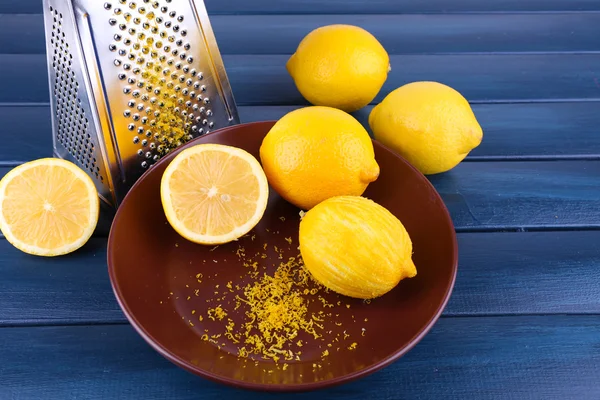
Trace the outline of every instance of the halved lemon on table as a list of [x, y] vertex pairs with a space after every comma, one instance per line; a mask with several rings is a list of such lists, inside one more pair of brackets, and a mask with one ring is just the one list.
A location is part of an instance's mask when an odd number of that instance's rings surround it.
[[166, 218], [175, 231], [186, 239], [195, 243], [213, 245], [231, 242], [246, 234], [257, 225], [266, 210], [269, 194], [269, 188], [266, 176], [258, 160], [248, 152], [240, 148], [219, 144], [199, 144], [181, 151], [166, 168], [161, 181], [161, 199]]
[[93, 182], [85, 172], [71, 162], [55, 158], [44, 158], [25, 163], [11, 170], [0, 182], [0, 229], [8, 241], [14, 246], [25, 253], [41, 256], [58, 256], [73, 252], [83, 246], [92, 235], [98, 222], [99, 210], [99, 197]]

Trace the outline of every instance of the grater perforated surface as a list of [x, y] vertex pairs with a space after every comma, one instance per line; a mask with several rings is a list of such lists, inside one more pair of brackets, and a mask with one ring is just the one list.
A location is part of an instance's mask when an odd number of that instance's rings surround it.
[[148, 168], [165, 154], [199, 134], [207, 133], [215, 125], [211, 120], [210, 98], [207, 93], [207, 86], [203, 84], [204, 74], [192, 67], [194, 60], [192, 44], [186, 38], [188, 33], [185, 16], [169, 9], [170, 0], [164, 0], [164, 6], [157, 1], [142, 0], [140, 6], [134, 1], [118, 0], [114, 6], [111, 2], [104, 3], [105, 10], [109, 11], [108, 25], [116, 28], [109, 49], [114, 55], [114, 64], [118, 78], [122, 83], [123, 93], [127, 99], [127, 107], [123, 112], [123, 116], [128, 119], [127, 128], [132, 133], [131, 142], [139, 147], [137, 151], [141, 168]]
[[44, 0], [47, 43], [55, 150], [55, 155], [73, 160], [98, 181], [99, 195], [113, 205], [118, 205], [135, 181], [164, 155], [193, 138], [224, 126], [239, 123], [236, 105], [203, 3], [199, 0], [108, 0]]
[[89, 129], [89, 121], [84, 110], [81, 105], [81, 100], [79, 96], [79, 84], [72, 68], [73, 58], [63, 28], [63, 14], [51, 6], [49, 9], [52, 14], [52, 30], [50, 42], [52, 49], [52, 66], [55, 76], [53, 88], [53, 95], [57, 99], [55, 113], [57, 124], [57, 139], [77, 162], [91, 174], [93, 178], [103, 182], [104, 178], [101, 174], [95, 155], [95, 147]]

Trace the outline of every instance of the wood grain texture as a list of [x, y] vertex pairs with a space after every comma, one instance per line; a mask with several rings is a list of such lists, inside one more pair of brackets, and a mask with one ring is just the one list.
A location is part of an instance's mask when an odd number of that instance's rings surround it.
[[[374, 102], [379, 102], [386, 95], [397, 87], [412, 81], [433, 80], [447, 84], [459, 91], [471, 102], [476, 103], [552, 100], [569, 99], [600, 99], [600, 54], [541, 54], [511, 55], [398, 55], [390, 57], [392, 69], [386, 82]], [[308, 104], [298, 91], [285, 68], [288, 55], [224, 55], [224, 62], [238, 105], [299, 105]], [[0, 102], [49, 102], [47, 69], [45, 55], [6, 54], [0, 56]]]
[[[574, 102], [568, 103], [492, 104], [474, 104], [473, 110], [484, 131], [484, 141], [468, 155], [467, 160], [492, 160], [580, 158], [600, 158], [600, 102]], [[50, 111], [48, 104], [32, 105], [0, 105], [0, 119], [3, 123], [3, 128], [0, 132], [0, 163], [17, 163], [51, 155], [52, 150]], [[300, 106], [240, 106], [239, 110], [241, 122], [251, 122], [277, 119]], [[353, 114], [370, 133], [367, 120], [372, 107], [368, 106]]]
[[[600, 102], [567, 102], [563, 103], [480, 104], [473, 104], [472, 109], [484, 132], [484, 141], [467, 156], [466, 161], [530, 159], [587, 158], [597, 158], [600, 154]], [[242, 122], [251, 122], [267, 120], [276, 120], [287, 113], [302, 106], [241, 106], [239, 109]], [[368, 106], [352, 114], [373, 135], [367, 121], [373, 106]]]
[[[575, 52], [600, 51], [600, 13], [564, 13], [560, 14], [467, 14], [421, 15], [309, 15], [299, 18], [294, 15], [240, 15], [228, 16], [214, 15], [210, 19], [222, 54], [292, 54], [304, 36], [317, 27], [332, 24], [349, 24], [359, 26], [371, 32], [381, 43], [389, 54], [466, 53], [481, 52]], [[21, 15], [0, 15], [0, 53], [45, 53], [45, 40], [42, 14], [25, 14]], [[15, 41], [12, 34], [16, 31], [23, 31], [22, 40]]]
[[125, 318], [119, 308], [112, 291], [106, 265], [106, 239], [92, 239], [81, 249], [71, 255], [54, 258], [43, 258], [27, 255], [14, 248], [4, 239], [0, 239], [0, 274], [3, 278], [0, 282], [0, 324], [5, 325], [38, 323], [74, 323], [91, 322], [95, 323], [124, 322]]
[[[209, 14], [323, 14], [362, 13], [366, 14], [427, 13], [486, 12], [545, 11], [600, 11], [600, 6], [596, 0], [456, 0], [452, 1], [442, 0], [371, 0], [367, 3], [359, 0], [278, 0], [276, 8], [271, 0], [257, 0], [253, 1], [239, 0], [204, 0]], [[40, 13], [42, 9], [42, 2], [35, 0], [1, 0], [0, 5], [0, 13]]]
[[[597, 283], [600, 279], [600, 231], [581, 232], [489, 233], [459, 234], [459, 272], [453, 293], [444, 316], [473, 315], [539, 314], [570, 313], [585, 314], [600, 313], [600, 288]], [[111, 289], [106, 266], [106, 239], [94, 238], [80, 250], [68, 256], [55, 259], [47, 259], [29, 256], [15, 249], [5, 240], [0, 241], [0, 325], [109, 323], [126, 321], [118, 306]]]
[[[599, 316], [543, 316], [539, 317], [473, 318], [442, 318], [419, 344], [401, 359], [386, 368], [355, 382], [322, 391], [288, 395], [281, 398], [307, 399], [320, 398], [353, 400], [366, 399], [478, 399], [482, 400], [539, 399], [592, 399], [600, 397], [599, 375], [600, 355]], [[234, 389], [210, 382], [177, 368], [159, 355], [135, 333], [129, 325], [26, 328], [0, 329], [0, 351], [4, 358], [0, 366], [3, 383], [0, 387], [0, 398], [25, 400], [134, 398], [153, 399], [264, 399], [267, 394]]]
[[489, 229], [493, 230], [511, 228], [521, 230], [540, 228], [576, 227], [600, 227], [600, 210], [597, 206], [600, 193], [600, 161], [564, 161], [560, 162], [509, 162], [463, 163], [446, 173], [429, 177], [450, 211], [457, 231]]
[[[475, 163], [461, 163], [451, 171], [428, 177], [448, 207], [457, 231], [550, 229], [583, 227], [600, 228], [600, 210], [597, 206], [600, 195], [600, 161], [495, 162]], [[99, 224], [98, 234], [107, 234], [110, 221], [106, 220]], [[10, 169], [0, 167], [0, 178]]]
[[13, 106], [0, 106], [0, 120], [2, 124], [0, 131], [0, 162], [14, 164], [35, 159], [52, 156], [53, 152], [52, 136], [51, 113], [49, 105]]

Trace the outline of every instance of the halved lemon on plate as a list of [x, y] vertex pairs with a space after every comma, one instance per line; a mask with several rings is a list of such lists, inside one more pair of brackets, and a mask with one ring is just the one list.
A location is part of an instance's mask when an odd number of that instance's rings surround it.
[[83, 246], [92, 235], [98, 222], [99, 210], [99, 197], [93, 182], [85, 172], [71, 162], [55, 158], [44, 158], [23, 164], [11, 170], [0, 182], [0, 229], [8, 241], [14, 246], [25, 253], [42, 256], [58, 256], [73, 252]]
[[241, 148], [217, 144], [199, 144], [181, 151], [166, 168], [161, 181], [161, 199], [164, 211], [168, 221], [175, 231], [189, 241], [200, 244], [221, 244], [233, 241], [244, 235], [257, 225], [265, 212], [269, 195], [268, 181], [261, 165], [255, 157]]

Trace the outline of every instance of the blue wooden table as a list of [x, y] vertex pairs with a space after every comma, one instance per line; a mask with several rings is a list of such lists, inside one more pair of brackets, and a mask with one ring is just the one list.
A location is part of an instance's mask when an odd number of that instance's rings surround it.
[[[484, 131], [484, 141], [463, 163], [448, 173], [430, 178], [450, 210], [458, 233], [460, 266], [454, 293], [442, 317], [422, 342], [392, 366], [354, 383], [321, 392], [286, 396], [301, 399], [600, 399], [600, 0], [211, 0], [206, 3], [244, 123], [276, 118], [305, 103], [284, 68], [285, 62], [303, 36], [318, 26], [334, 23], [352, 23], [370, 30], [390, 52], [393, 69], [376, 102], [396, 87], [413, 80], [437, 80], [458, 89], [470, 100]], [[95, 237], [81, 250], [69, 256], [50, 260], [23, 255], [0, 238], [0, 399], [262, 399], [264, 395], [227, 388], [182, 371], [158, 355], [128, 325], [112, 294], [106, 267], [106, 237]], [[52, 154], [49, 104], [41, 0], [0, 0], [0, 177], [19, 163]], [[366, 125], [369, 106], [354, 115]]]

